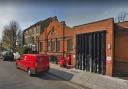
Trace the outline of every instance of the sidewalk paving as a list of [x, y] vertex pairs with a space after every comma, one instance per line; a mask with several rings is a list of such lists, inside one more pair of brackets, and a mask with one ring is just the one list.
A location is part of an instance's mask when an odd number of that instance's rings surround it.
[[50, 65], [51, 69], [50, 69], [49, 73], [54, 75], [67, 81], [69, 81], [76, 84], [86, 87], [93, 89], [128, 89], [128, 80], [118, 79], [120, 78], [111, 77], [104, 75], [97, 74], [84, 71], [75, 69], [76, 68], [69, 69], [63, 68], [58, 65], [50, 63]]

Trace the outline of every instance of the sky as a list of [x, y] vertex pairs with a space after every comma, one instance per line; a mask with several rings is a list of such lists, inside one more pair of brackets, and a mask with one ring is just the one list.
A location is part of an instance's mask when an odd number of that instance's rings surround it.
[[[87, 23], [104, 19], [110, 18], [114, 18], [116, 23], [117, 21], [117, 16], [118, 16], [120, 12], [128, 12], [128, 1], [122, 0], [88, 0], [90, 1], [84, 0], [54, 0], [54, 2], [51, 0], [46, 0], [48, 1], [42, 0], [0, 0], [0, 39], [2, 36], [2, 32], [4, 28], [5, 25], [9, 24], [10, 21], [16, 21], [19, 23], [21, 31], [27, 28], [31, 25], [41, 20], [43, 20], [49, 17], [58, 16], [56, 17], [60, 20], [58, 21], [65, 21], [68, 26], [72, 27], [78, 25]], [[125, 19], [128, 20], [128, 18]]]

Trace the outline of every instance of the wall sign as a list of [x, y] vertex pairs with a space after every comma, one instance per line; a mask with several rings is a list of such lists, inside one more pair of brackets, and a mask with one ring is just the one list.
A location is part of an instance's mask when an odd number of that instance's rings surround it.
[[75, 58], [76, 57], [74, 53], [73, 58]]
[[107, 58], [106, 62], [109, 64], [112, 63], [112, 59], [111, 56], [107, 56], [106, 60]]
[[111, 49], [111, 44], [109, 44], [111, 43], [107, 44], [107, 49]]

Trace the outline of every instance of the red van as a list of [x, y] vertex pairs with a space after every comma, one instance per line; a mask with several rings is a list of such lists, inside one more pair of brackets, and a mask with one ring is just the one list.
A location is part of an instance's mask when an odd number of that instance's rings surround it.
[[49, 59], [47, 55], [39, 54], [24, 54], [20, 56], [19, 60], [16, 60], [16, 67], [21, 69], [27, 71], [29, 76], [31, 76], [33, 74], [41, 73], [45, 71], [48, 71], [49, 69]]

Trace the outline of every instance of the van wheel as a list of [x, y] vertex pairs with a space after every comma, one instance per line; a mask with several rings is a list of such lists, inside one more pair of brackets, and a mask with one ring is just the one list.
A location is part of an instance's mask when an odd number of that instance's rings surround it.
[[32, 76], [32, 72], [31, 69], [27, 69], [29, 70], [27, 71], [29, 76]]

